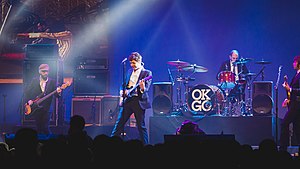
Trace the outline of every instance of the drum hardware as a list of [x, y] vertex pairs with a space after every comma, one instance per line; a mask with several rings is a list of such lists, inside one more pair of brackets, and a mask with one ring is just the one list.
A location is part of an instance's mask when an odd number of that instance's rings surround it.
[[262, 67], [260, 71], [254, 79], [256, 79], [256, 78], [260, 73], [261, 75], [262, 81], [264, 81], [264, 73], [265, 65], [270, 64], [272, 63], [269, 61], [265, 61], [263, 58], [261, 61], [257, 61], [254, 63], [262, 65]]
[[[186, 85], [188, 82], [189, 81], [194, 79], [189, 77], [184, 77], [182, 72], [183, 70], [182, 68], [190, 65], [190, 63], [182, 61], [179, 60], [179, 59], [176, 61], [169, 61], [166, 63], [170, 65], [176, 67], [177, 75], [176, 81], [179, 82], [176, 89], [177, 90], [176, 95], [177, 93], [176, 101], [175, 105], [174, 103], [173, 112], [176, 112], [172, 114], [174, 115], [182, 115], [183, 110], [184, 111], [187, 111], [188, 109], [185, 103], [183, 102], [182, 97], [182, 89], [183, 85], [186, 86]], [[186, 90], [188, 89], [184, 89]]]
[[[183, 71], [187, 72], [191, 70], [192, 74], [200, 72], [207, 72], [208, 70], [207, 68], [195, 64], [191, 64], [187, 62], [181, 61], [179, 59], [176, 61], [169, 61], [166, 63], [172, 66], [175, 66], [178, 73], [177, 74], [176, 82], [180, 83], [178, 84], [176, 89], [177, 91], [177, 99], [173, 109], [176, 113], [172, 115], [183, 115], [183, 111], [184, 112], [190, 111], [188, 109], [187, 101], [188, 97], [189, 89], [188, 85], [189, 81], [195, 81], [195, 78], [191, 77], [191, 75], [187, 76], [185, 76], [183, 75]], [[182, 98], [182, 89], [184, 86], [184, 91], [183, 96], [184, 94], [184, 101]]]
[[246, 116], [253, 116], [252, 109], [252, 98], [251, 91], [252, 93], [252, 88], [251, 88], [253, 81], [252, 77], [257, 75], [256, 74], [256, 73], [249, 72], [245, 74], [244, 75], [247, 80], [247, 81], [246, 85], [248, 93], [248, 97], [245, 102], [245, 114], [242, 115]]

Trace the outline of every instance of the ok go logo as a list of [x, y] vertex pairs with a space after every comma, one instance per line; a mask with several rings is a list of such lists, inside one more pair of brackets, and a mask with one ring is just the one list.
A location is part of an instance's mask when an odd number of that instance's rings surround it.
[[193, 101], [191, 103], [191, 109], [194, 111], [202, 111], [206, 112], [211, 111], [213, 107], [212, 108], [211, 97], [208, 96], [208, 93], [212, 90], [210, 89], [194, 89], [191, 94], [191, 96]]

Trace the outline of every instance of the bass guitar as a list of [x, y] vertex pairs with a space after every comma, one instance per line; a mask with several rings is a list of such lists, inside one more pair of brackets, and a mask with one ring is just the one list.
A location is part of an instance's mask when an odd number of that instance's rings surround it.
[[[126, 91], [123, 95], [125, 96], [121, 96], [120, 99], [119, 105], [122, 106], [125, 101], [129, 98], [132, 97], [132, 92], [139, 86], [139, 82], [142, 80], [140, 80], [137, 84], [130, 88], [126, 90]], [[141, 79], [147, 81], [153, 78], [152, 77], [152, 76], [149, 76], [143, 79]]]
[[[34, 101], [33, 99], [33, 104], [29, 105], [28, 103], [25, 104], [24, 113], [27, 116], [31, 115], [36, 111], [39, 109], [43, 108], [42, 107], [40, 104], [47, 99], [53, 95], [58, 91], [55, 90], [43, 97], [37, 97]], [[62, 90], [68, 87], [69, 85], [70, 87], [70, 83], [68, 82], [64, 84], [59, 87]]]
[[[287, 96], [283, 103], [282, 102], [282, 107], [288, 107], [290, 100], [290, 95], [291, 95], [290, 91], [286, 90], [286, 94]], [[284, 77], [284, 83], [287, 84], [288, 84], [288, 78], [286, 74]]]

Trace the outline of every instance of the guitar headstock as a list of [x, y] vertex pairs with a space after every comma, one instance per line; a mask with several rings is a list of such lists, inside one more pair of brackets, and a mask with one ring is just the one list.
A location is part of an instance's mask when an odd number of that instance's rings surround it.
[[288, 80], [288, 76], [286, 74], [284, 77], [284, 81], [287, 82]]

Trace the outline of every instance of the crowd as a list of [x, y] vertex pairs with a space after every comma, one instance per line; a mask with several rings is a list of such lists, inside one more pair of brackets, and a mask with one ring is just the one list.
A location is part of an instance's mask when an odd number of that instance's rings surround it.
[[[71, 118], [70, 127], [67, 134], [43, 140], [39, 139], [36, 130], [31, 128], [22, 128], [17, 131], [12, 142], [1, 142], [0, 147], [0, 162], [2, 166], [17, 167], [21, 164], [30, 167], [55, 167], [59, 166], [74, 167], [82, 166], [87, 167], [98, 168], [107, 166], [120, 167], [137, 167], [136, 163], [153, 167], [159, 165], [173, 167], [183, 166], [188, 167], [192, 167], [207, 166], [211, 168], [223, 167], [230, 168], [246, 168], [269, 167], [291, 167], [300, 164], [300, 160], [299, 156], [291, 154], [287, 151], [278, 150], [276, 144], [273, 140], [269, 139], [262, 140], [258, 147], [254, 149], [251, 145], [241, 144], [237, 140], [227, 139], [209, 139], [200, 141], [192, 138], [178, 141], [169, 141], [157, 144], [145, 144], [140, 140], [136, 139], [128, 140], [124, 140], [118, 136], [110, 136], [103, 134], [99, 134], [93, 138], [88, 135], [84, 128], [85, 121], [82, 117], [76, 115]], [[178, 136], [187, 135], [190, 133], [182, 133]], [[200, 132], [199, 135], [205, 135], [205, 133]], [[127, 166], [132, 164], [134, 166]]]

